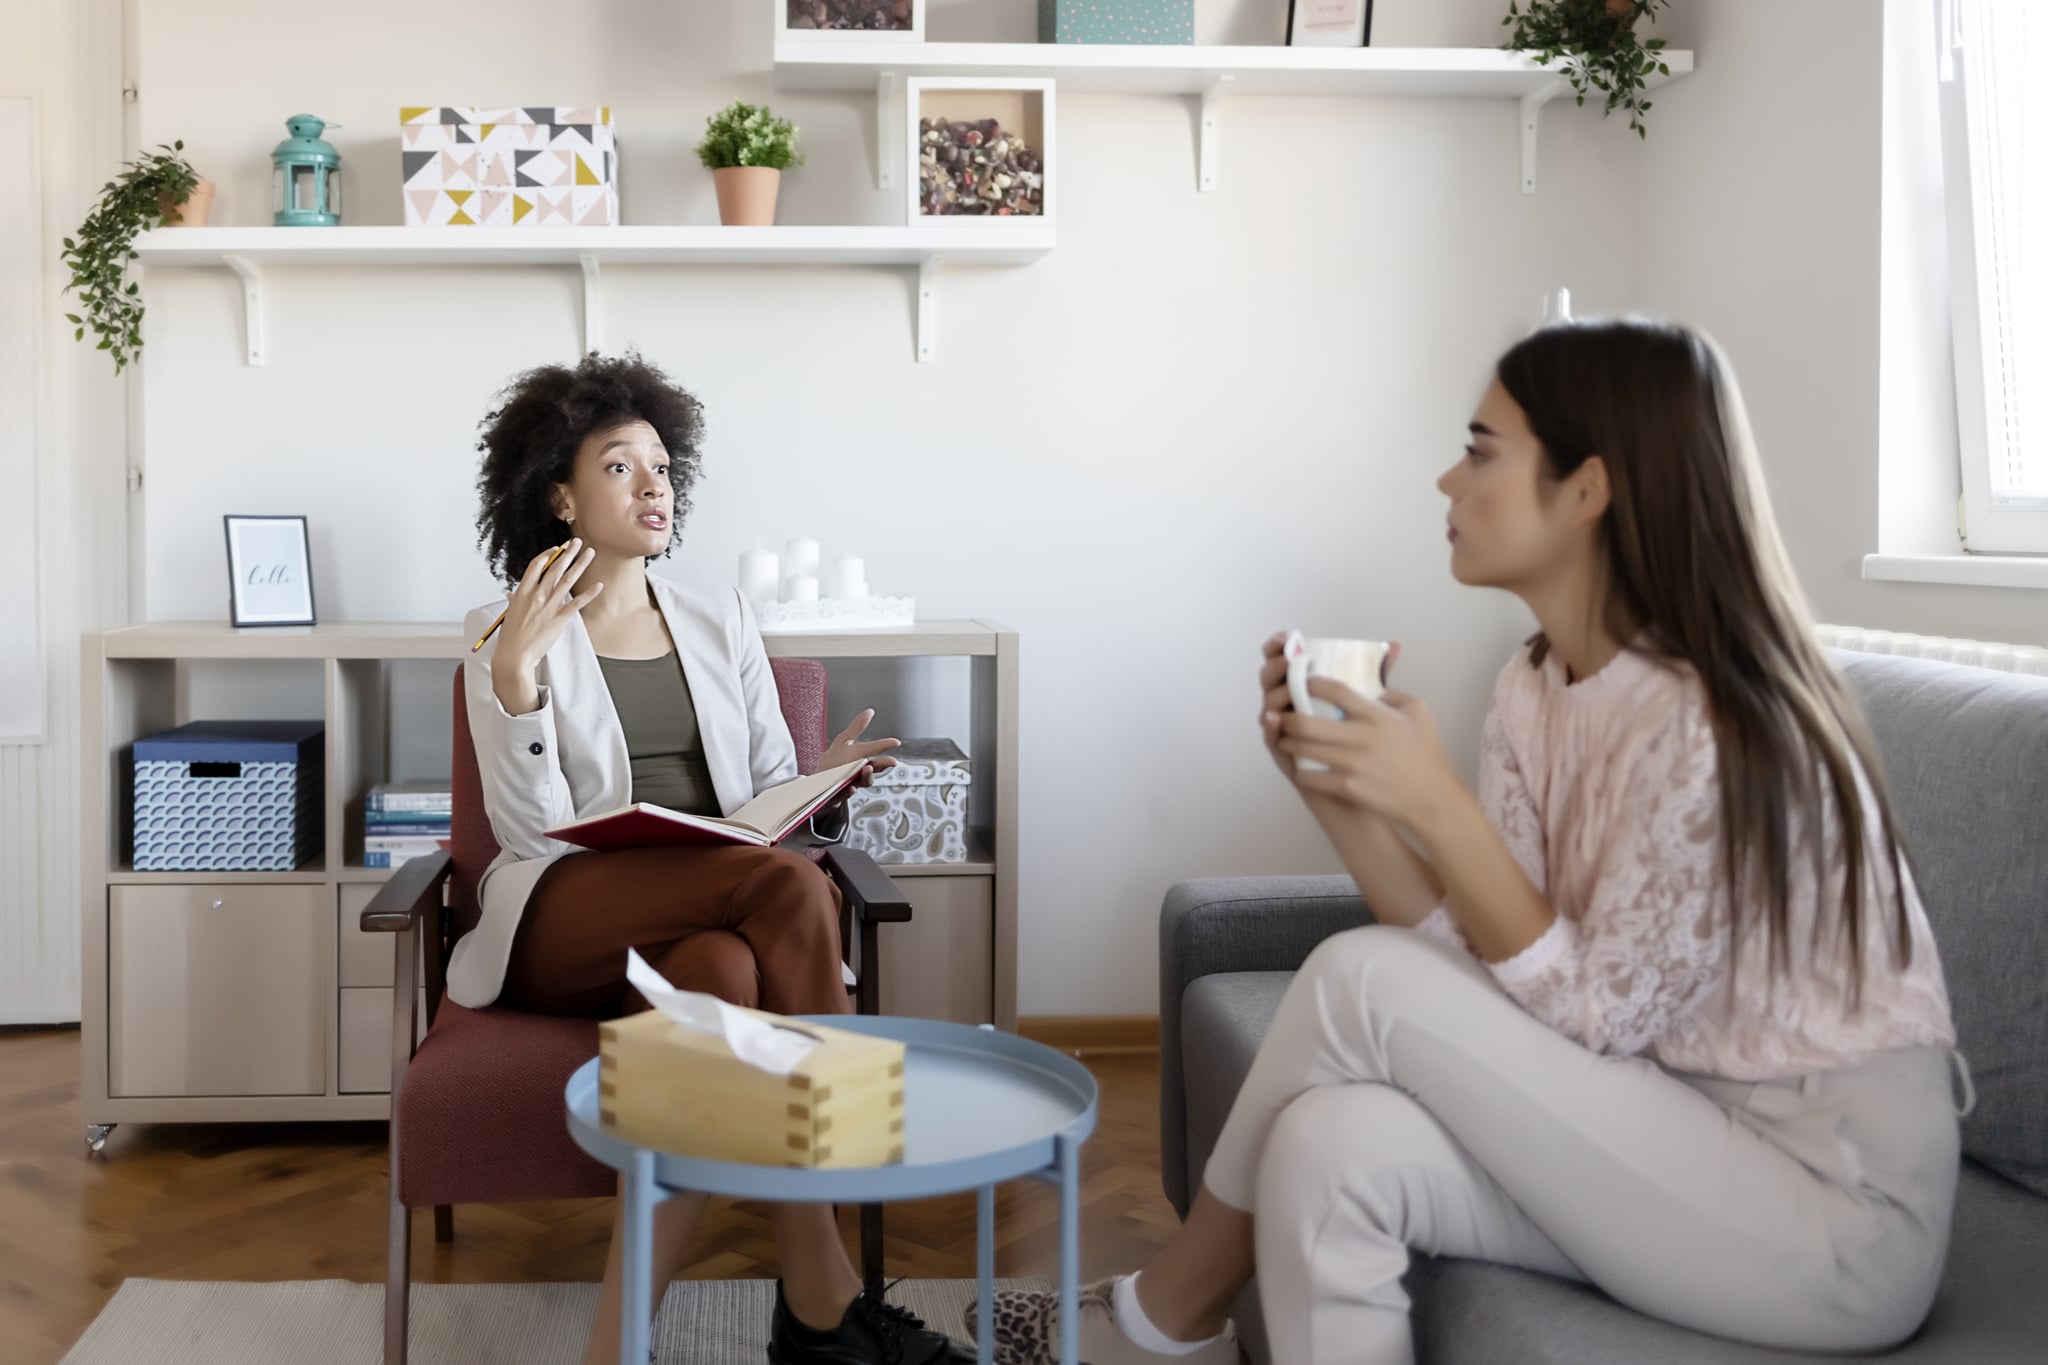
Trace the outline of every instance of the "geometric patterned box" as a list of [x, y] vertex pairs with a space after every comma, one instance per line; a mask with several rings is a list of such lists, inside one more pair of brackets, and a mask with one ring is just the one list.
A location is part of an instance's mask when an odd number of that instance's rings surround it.
[[134, 867], [139, 871], [290, 871], [319, 855], [323, 848], [324, 726], [320, 721], [202, 721], [137, 740], [134, 745]]
[[401, 109], [402, 194], [407, 226], [611, 226], [620, 223], [615, 129], [610, 107], [407, 107]]
[[849, 846], [869, 853], [877, 863], [916, 864], [963, 862], [967, 859], [967, 812], [972, 763], [951, 739], [915, 739], [905, 741], [892, 753], [897, 765], [874, 775], [872, 787], [854, 790], [849, 802], [849, 827], [844, 840]]

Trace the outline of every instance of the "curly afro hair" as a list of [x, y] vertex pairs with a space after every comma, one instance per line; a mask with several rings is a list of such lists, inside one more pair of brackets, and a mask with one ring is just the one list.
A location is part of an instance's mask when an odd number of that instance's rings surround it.
[[643, 420], [655, 430], [669, 456], [668, 475], [674, 494], [669, 550], [677, 543], [701, 466], [702, 409], [698, 400], [673, 383], [660, 368], [629, 350], [623, 357], [588, 356], [574, 366], [548, 365], [518, 375], [498, 396], [497, 406], [481, 421], [478, 540], [500, 582], [515, 583], [535, 557], [568, 539], [570, 528], [554, 514], [552, 486], [571, 482], [576, 453], [586, 437], [630, 421]]

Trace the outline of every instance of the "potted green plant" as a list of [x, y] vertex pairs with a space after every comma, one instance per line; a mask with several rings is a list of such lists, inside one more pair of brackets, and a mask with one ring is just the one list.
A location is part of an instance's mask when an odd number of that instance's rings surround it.
[[212, 182], [200, 180], [191, 165], [181, 157], [183, 144], [180, 140], [125, 164], [123, 171], [103, 187], [94, 207], [74, 236], [64, 238], [61, 256], [72, 272], [66, 291], [76, 293], [84, 313], [64, 315], [75, 328], [75, 339], [82, 340], [89, 326], [99, 338], [97, 349], [110, 351], [118, 374], [141, 348], [140, 325], [143, 314], [138, 285], [126, 280], [128, 262], [134, 259], [133, 238], [146, 227], [203, 224], [213, 191]]
[[704, 166], [713, 172], [721, 222], [726, 225], [773, 225], [781, 171], [804, 163], [796, 148], [797, 129], [789, 120], [776, 117], [769, 108], [737, 101], [707, 118], [707, 133], [695, 150]]
[[1512, 0], [1503, 23], [1513, 27], [1508, 48], [1532, 53], [1546, 63], [1559, 62], [1576, 95], [1576, 104], [1583, 106], [1590, 91], [1606, 94], [1605, 114], [1621, 109], [1629, 114], [1631, 129], [1646, 138], [1643, 116], [1653, 105], [1644, 97], [1649, 74], [1670, 74], [1660, 55], [1667, 44], [1663, 39], [1640, 40], [1634, 29], [1638, 18], [1654, 23], [1656, 9], [1668, 6], [1671, 0]]

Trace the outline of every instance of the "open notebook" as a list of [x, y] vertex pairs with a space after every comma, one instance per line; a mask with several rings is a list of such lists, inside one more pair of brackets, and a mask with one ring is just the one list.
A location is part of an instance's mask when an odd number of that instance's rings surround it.
[[548, 837], [594, 850], [658, 846], [734, 844], [772, 846], [779, 843], [854, 782], [868, 761], [857, 760], [770, 788], [727, 817], [692, 815], [649, 803], [637, 803], [546, 830]]

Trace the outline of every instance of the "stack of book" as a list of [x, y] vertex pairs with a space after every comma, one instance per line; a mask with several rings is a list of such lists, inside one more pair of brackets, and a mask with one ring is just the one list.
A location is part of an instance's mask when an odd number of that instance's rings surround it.
[[364, 865], [373, 868], [396, 868], [412, 858], [433, 853], [449, 844], [452, 816], [452, 796], [448, 782], [442, 781], [379, 783], [369, 791], [365, 807]]

